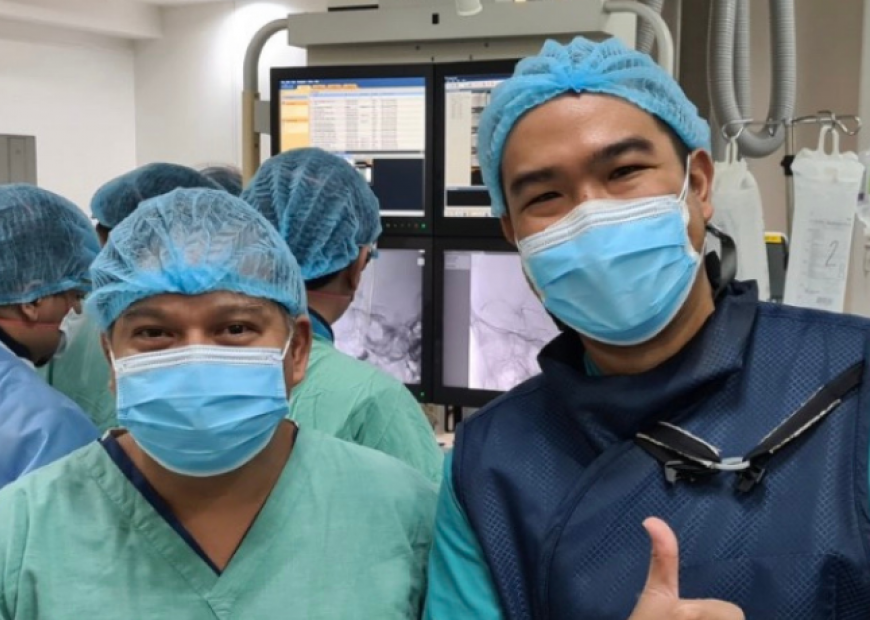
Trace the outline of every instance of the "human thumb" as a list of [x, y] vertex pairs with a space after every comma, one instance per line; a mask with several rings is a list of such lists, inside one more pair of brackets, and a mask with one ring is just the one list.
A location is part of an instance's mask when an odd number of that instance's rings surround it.
[[679, 599], [679, 551], [677, 538], [672, 529], [662, 520], [655, 518], [648, 518], [643, 524], [650, 538], [651, 544], [651, 556], [648, 575], [642, 596], [646, 597], [650, 596]]

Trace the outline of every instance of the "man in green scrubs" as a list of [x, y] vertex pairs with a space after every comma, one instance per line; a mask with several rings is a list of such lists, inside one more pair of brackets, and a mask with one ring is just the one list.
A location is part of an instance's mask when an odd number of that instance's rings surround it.
[[101, 327], [117, 396], [121, 429], [0, 490], [0, 620], [158, 618], [210, 619], [347, 618], [419, 620], [426, 587], [426, 567], [436, 500], [434, 486], [413, 469], [392, 458], [287, 421], [287, 398], [305, 375], [311, 339], [303, 282], [296, 262], [279, 234], [241, 200], [215, 190], [179, 190], [145, 203], [116, 228], [90, 270], [95, 287], [85, 307]]
[[[109, 388], [110, 371], [100, 344], [100, 329], [85, 315], [71, 315], [64, 327], [67, 338], [67, 348], [38, 371], [51, 386], [78, 404], [102, 433], [116, 425], [115, 397]], [[97, 223], [96, 230], [102, 246], [106, 244], [110, 231], [136, 210], [140, 203], [179, 188], [197, 188], [220, 189], [219, 185], [203, 174], [184, 166], [167, 163], [155, 163], [140, 167], [108, 182], [95, 193], [90, 206]]]
[[335, 348], [331, 326], [347, 311], [359, 286], [363, 270], [373, 256], [374, 245], [381, 232], [378, 201], [368, 184], [352, 166], [342, 159], [319, 149], [310, 148], [291, 151], [275, 156], [264, 164], [242, 196], [276, 227], [299, 262], [306, 285], [314, 339], [306, 380], [295, 392], [291, 405], [291, 417], [302, 426], [314, 428], [346, 440], [378, 450], [404, 461], [435, 482], [440, 482], [443, 457], [431, 427], [420, 406], [402, 383], [374, 366], [344, 354]]

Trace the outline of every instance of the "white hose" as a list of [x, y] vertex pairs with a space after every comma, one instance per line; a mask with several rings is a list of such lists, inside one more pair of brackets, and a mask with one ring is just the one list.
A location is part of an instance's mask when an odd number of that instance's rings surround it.
[[[647, 20], [640, 19], [638, 22], [636, 30], [636, 43], [635, 48], [640, 51], [651, 55], [655, 39], [655, 34], [653, 28]], [[661, 14], [664, 4], [664, 0], [639, 0], [644, 4], [648, 6], [653, 10]]]
[[[735, 57], [735, 46], [738, 0], [717, 0], [712, 3], [709, 85], [715, 115], [719, 123], [725, 125], [743, 118], [735, 89], [735, 65], [738, 61]], [[771, 46], [772, 68], [771, 97], [767, 119], [777, 121], [793, 117], [796, 86], [796, 52], [794, 7], [793, 0], [770, 0], [771, 10]], [[785, 130], [780, 125], [772, 135], [765, 129], [758, 132], [746, 128], [740, 135], [738, 141], [741, 153], [748, 157], [763, 157], [772, 153], [781, 146], [785, 138]], [[739, 59], [744, 71], [749, 56]], [[748, 90], [741, 87], [743, 99], [748, 97]]]
[[618, 13], [623, 12], [632, 13], [649, 23], [654, 33], [657, 46], [657, 62], [671, 76], [675, 76], [675, 50], [673, 38], [667, 25], [661, 15], [648, 6], [636, 0], [607, 0], [603, 6], [603, 10], [608, 13]]
[[742, 118], [751, 118], [752, 114], [751, 91], [751, 51], [750, 28], [750, 0], [738, 0], [737, 7], [735, 29], [734, 70], [734, 83], [737, 102]]

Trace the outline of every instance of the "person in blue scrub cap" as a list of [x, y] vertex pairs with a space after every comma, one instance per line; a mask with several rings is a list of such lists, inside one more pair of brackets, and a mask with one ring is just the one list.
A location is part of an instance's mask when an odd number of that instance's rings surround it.
[[[117, 424], [115, 398], [109, 387], [110, 370], [102, 350], [98, 325], [86, 314], [71, 316], [68, 326], [69, 337], [67, 349], [38, 371], [50, 385], [77, 403], [102, 433]], [[220, 187], [205, 175], [184, 166], [165, 163], [145, 165], [108, 182], [97, 191], [91, 202], [92, 213], [98, 222], [96, 227], [101, 244], [105, 244], [111, 230], [137, 209], [141, 203], [179, 188], [216, 189]]]
[[115, 228], [91, 269], [93, 289], [85, 304], [100, 326], [117, 396], [120, 429], [0, 491], [0, 620], [47, 618], [270, 618], [416, 620], [421, 616], [437, 494], [432, 484], [414, 470], [391, 458], [287, 421], [287, 399], [305, 375], [311, 339], [303, 279], [289, 248], [273, 227], [245, 203], [223, 191], [181, 189], [146, 202]]
[[142, 202], [181, 188], [221, 189], [222, 186], [205, 174], [178, 164], [159, 162], [142, 166], [112, 180], [100, 187], [93, 197], [90, 205], [93, 216], [97, 221], [97, 232], [104, 246], [110, 231], [135, 211]]
[[[676, 82], [648, 57], [612, 39], [597, 43], [580, 37], [567, 44], [548, 41], [538, 55], [520, 61], [513, 75], [496, 89], [480, 120], [478, 150], [483, 176], [507, 241], [517, 246], [528, 282], [563, 331], [539, 355], [542, 372], [467, 419], [458, 430], [453, 454], [447, 459], [431, 559], [427, 619], [475, 618], [480, 620], [724, 618], [861, 618], [870, 610], [870, 508], [868, 494], [870, 321], [863, 319], [759, 302], [755, 282], [737, 282], [733, 240], [710, 227], [713, 168], [709, 151], [710, 129]], [[705, 252], [710, 235], [718, 237], [719, 255]]]
[[243, 180], [241, 171], [236, 167], [224, 165], [220, 166], [210, 166], [205, 168], [200, 171], [201, 174], [214, 182], [226, 191], [234, 196], [240, 196], [243, 189]]
[[65, 328], [70, 316], [81, 313], [81, 299], [89, 287], [88, 268], [99, 250], [97, 238], [86, 217], [75, 205], [57, 195], [29, 184], [0, 185], [0, 338], [0, 487], [97, 439], [97, 430], [74, 403], [44, 383], [34, 370], [38, 366], [43, 366], [65, 346]]
[[432, 428], [419, 405], [404, 385], [378, 368], [340, 352], [334, 345], [332, 326], [347, 311], [360, 285], [362, 274], [374, 255], [374, 246], [381, 232], [378, 200], [364, 178], [344, 159], [314, 147], [285, 152], [270, 159], [260, 169], [242, 196], [276, 227], [298, 260], [306, 286], [314, 337], [306, 379], [295, 392], [291, 407], [291, 417], [298, 423], [389, 454], [416, 468], [433, 482], [440, 482], [443, 458]]

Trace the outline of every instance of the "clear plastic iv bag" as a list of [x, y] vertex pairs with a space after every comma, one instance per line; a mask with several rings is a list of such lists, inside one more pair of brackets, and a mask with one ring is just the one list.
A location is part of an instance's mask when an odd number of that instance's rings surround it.
[[735, 159], [729, 151], [725, 162], [716, 162], [712, 194], [712, 202], [714, 211], [711, 223], [733, 238], [736, 244], [738, 261], [737, 280], [754, 280], [758, 283], [759, 299], [767, 301], [770, 297], [770, 290], [768, 260], [765, 239], [765, 229], [761, 197], [757, 182], [744, 161]]
[[833, 131], [834, 147], [830, 154], [824, 151], [824, 139], [831, 130], [826, 127], [822, 132], [818, 150], [803, 149], [799, 152], [792, 165], [794, 177], [794, 214], [792, 228], [792, 242], [785, 291], [784, 303], [817, 309], [842, 312], [844, 307], [853, 233], [857, 211], [857, 205], [864, 168], [853, 152], [839, 153], [839, 135]]

